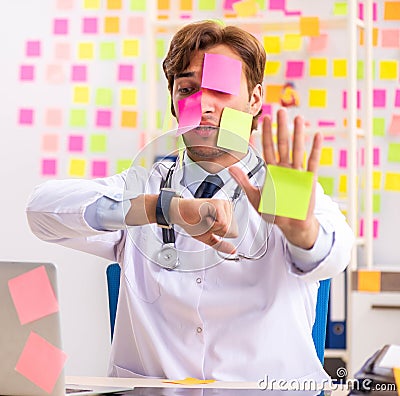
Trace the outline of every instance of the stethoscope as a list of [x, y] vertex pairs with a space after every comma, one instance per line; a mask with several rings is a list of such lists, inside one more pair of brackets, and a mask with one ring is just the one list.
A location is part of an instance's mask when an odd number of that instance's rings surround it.
[[[162, 228], [162, 233], [163, 245], [157, 255], [157, 263], [162, 267], [169, 270], [173, 270], [179, 268], [179, 262], [178, 253], [175, 244], [175, 231], [173, 226], [170, 228]], [[258, 256], [252, 256], [239, 252], [234, 255], [223, 255], [217, 251], [216, 252], [223, 260], [238, 261], [243, 259], [252, 260], [257, 260], [263, 257], [266, 253], [268, 249], [268, 239], [267, 237], [264, 249]], [[165, 178], [160, 182], [160, 188], [171, 188], [173, 174], [178, 162], [174, 162], [170, 167]], [[247, 177], [250, 179], [256, 175], [265, 165], [263, 159], [257, 156], [257, 164], [247, 173]], [[235, 204], [242, 193], [242, 188], [238, 185], [235, 189], [231, 199], [231, 201]]]

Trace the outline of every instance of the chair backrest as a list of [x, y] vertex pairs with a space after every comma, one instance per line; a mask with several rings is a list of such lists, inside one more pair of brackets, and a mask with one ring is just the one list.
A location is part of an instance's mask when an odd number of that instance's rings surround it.
[[[330, 284], [330, 279], [320, 281], [317, 299], [316, 316], [312, 331], [312, 335], [317, 354], [322, 364], [324, 361], [324, 356], [326, 332], [328, 307]], [[120, 282], [120, 267], [118, 263], [108, 265], [106, 273], [107, 275], [107, 279], [109, 302], [110, 325], [111, 329], [111, 341], [113, 338], [114, 326], [117, 308]]]

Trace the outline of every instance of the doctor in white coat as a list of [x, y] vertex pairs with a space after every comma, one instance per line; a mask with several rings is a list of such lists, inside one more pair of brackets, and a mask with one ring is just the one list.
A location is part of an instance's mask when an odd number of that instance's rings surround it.
[[[256, 381], [266, 377], [278, 380], [291, 379], [320, 381], [328, 378], [316, 354], [311, 334], [314, 319], [319, 280], [332, 277], [344, 270], [349, 261], [354, 237], [342, 214], [316, 181], [322, 140], [321, 134], [315, 134], [306, 169], [314, 173], [314, 185], [306, 220], [278, 217], [272, 222], [257, 212], [265, 171], [252, 148], [245, 154], [217, 147], [218, 127], [225, 107], [250, 113], [256, 126], [262, 103], [262, 84], [266, 57], [263, 47], [252, 35], [238, 28], [207, 21], [188, 25], [176, 33], [163, 64], [172, 98], [172, 110], [179, 120], [178, 101], [200, 91], [202, 115], [200, 126], [184, 134], [186, 149], [182, 164], [178, 161], [170, 172], [170, 165], [156, 164], [150, 174], [140, 167], [103, 179], [48, 181], [35, 189], [28, 204], [27, 215], [32, 230], [40, 239], [98, 255], [121, 265], [121, 284], [109, 372], [110, 376], [178, 378], [192, 377], [217, 380]], [[304, 131], [301, 116], [295, 119], [292, 149], [290, 144], [285, 111], [278, 111], [277, 156], [273, 143], [270, 118], [265, 118], [262, 126], [263, 154], [266, 163], [301, 170], [304, 156]], [[240, 92], [236, 95], [201, 87], [204, 53], [223, 55], [242, 62]], [[197, 190], [203, 188], [202, 180], [209, 175], [217, 175], [218, 185], [212, 198], [197, 198]], [[226, 260], [227, 255], [237, 257], [237, 261]], [[159, 190], [166, 181], [168, 189]]]

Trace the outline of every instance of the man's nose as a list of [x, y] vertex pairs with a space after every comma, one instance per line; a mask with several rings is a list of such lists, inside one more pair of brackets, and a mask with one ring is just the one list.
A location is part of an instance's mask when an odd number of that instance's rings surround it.
[[202, 88], [201, 104], [202, 112], [203, 114], [208, 113], [214, 113], [215, 111], [215, 92], [212, 90], [206, 88]]

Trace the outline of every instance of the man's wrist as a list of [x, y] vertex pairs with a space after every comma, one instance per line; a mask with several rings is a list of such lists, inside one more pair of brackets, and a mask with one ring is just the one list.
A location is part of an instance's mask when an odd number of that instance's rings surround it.
[[168, 188], [161, 188], [157, 201], [156, 208], [156, 221], [159, 226], [165, 228], [171, 228], [173, 223], [170, 218], [170, 209], [171, 203], [173, 198], [180, 196], [175, 190]]

